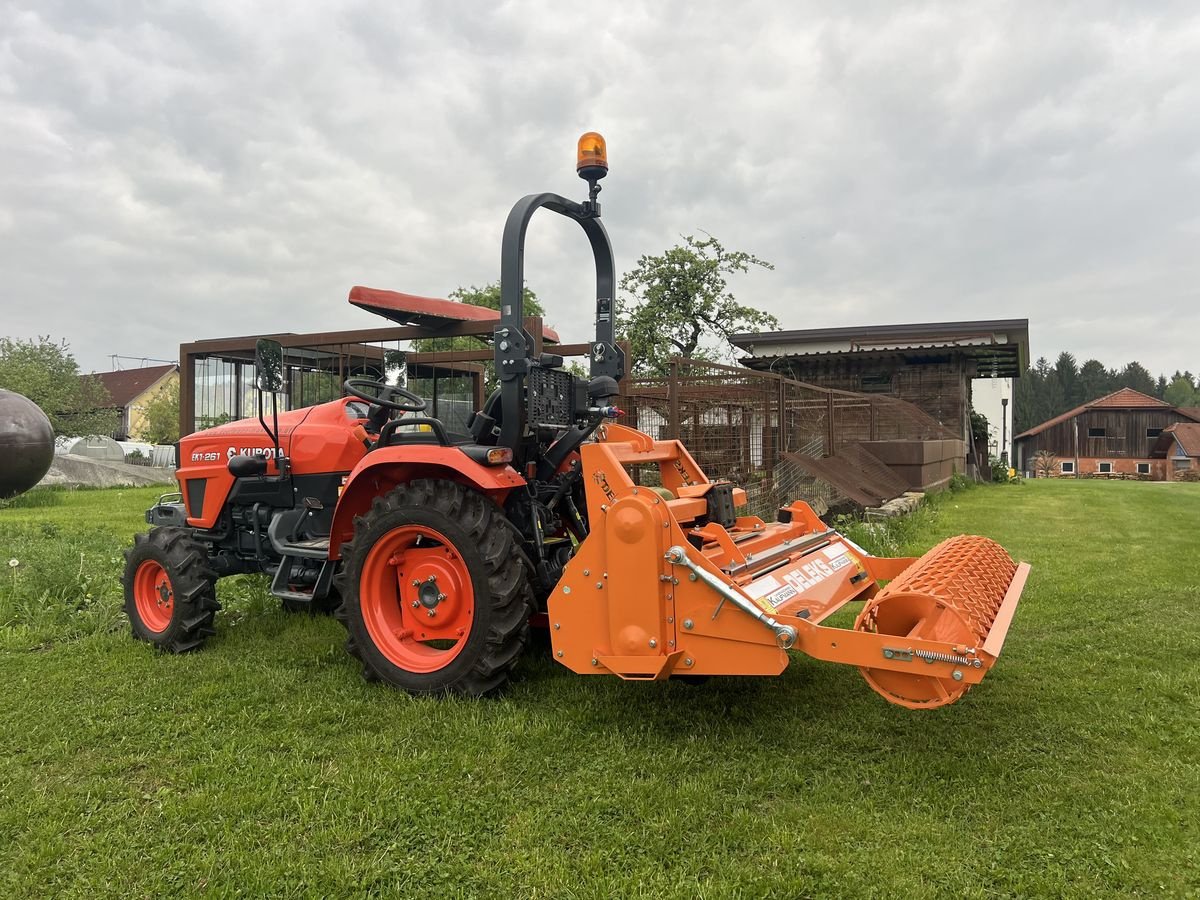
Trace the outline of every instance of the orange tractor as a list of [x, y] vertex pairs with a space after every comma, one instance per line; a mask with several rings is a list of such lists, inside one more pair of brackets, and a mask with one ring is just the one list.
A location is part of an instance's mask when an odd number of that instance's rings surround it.
[[[500, 316], [493, 337], [498, 388], [458, 434], [428, 414], [425, 399], [384, 381], [349, 379], [344, 399], [278, 414], [274, 408], [284, 380], [282, 347], [262, 339], [256, 356], [259, 416], [189, 435], [180, 442], [179, 493], [146, 512], [151, 527], [126, 554], [125, 605], [135, 637], [176, 653], [199, 647], [213, 632], [217, 578], [246, 571], [269, 574], [272, 592], [291, 607], [333, 610], [348, 630], [347, 650], [361, 661], [364, 675], [414, 693], [487, 694], [503, 686], [527, 644], [531, 619], [549, 628], [553, 657], [575, 672], [641, 680], [718, 675], [777, 675], [789, 664], [789, 650], [858, 667], [874, 690], [890, 701], [914, 709], [955, 702], [992, 667], [1000, 652], [1029, 570], [986, 537], [952, 537], [918, 559], [876, 559], [826, 524], [799, 500], [779, 510], [775, 523], [742, 513], [744, 490], [706, 475], [678, 440], [657, 440], [619, 423], [615, 399], [626, 362], [613, 334], [614, 261], [597, 198], [607, 165], [603, 139], [591, 132], [580, 140], [577, 171], [590, 185], [586, 202], [546, 193], [523, 197], [509, 215], [503, 235]], [[523, 322], [523, 243], [530, 218], [544, 208], [579, 223], [591, 245], [596, 266], [596, 325], [587, 380], [564, 371], [562, 357], [537, 353]], [[852, 628], [830, 628], [821, 622], [853, 601], [866, 601]], [[266, 393], [272, 395], [272, 426], [264, 414]]]

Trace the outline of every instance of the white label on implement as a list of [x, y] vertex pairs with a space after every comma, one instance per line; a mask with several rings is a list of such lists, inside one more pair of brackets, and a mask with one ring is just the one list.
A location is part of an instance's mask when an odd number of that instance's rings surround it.
[[832, 560], [829, 565], [831, 569], [836, 570], [851, 564], [852, 558], [848, 555], [844, 555]]
[[793, 587], [788, 585], [771, 594], [766, 598], [766, 602], [776, 609], [787, 601], [798, 595], [798, 591]]
[[801, 565], [785, 574], [784, 578], [799, 594], [821, 582], [834, 573], [834, 566], [821, 559], [814, 559]]
[[751, 583], [742, 589], [752, 598], [757, 599], [765, 595], [778, 590], [781, 586], [778, 580], [773, 576], [768, 576]]
[[848, 548], [842, 545], [835, 545], [824, 548], [823, 551], [824, 555], [831, 560], [843, 555], [848, 552]]

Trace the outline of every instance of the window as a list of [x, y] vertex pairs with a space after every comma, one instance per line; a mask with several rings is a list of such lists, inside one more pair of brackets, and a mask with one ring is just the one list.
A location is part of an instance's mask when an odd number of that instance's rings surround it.
[[1146, 429], [1146, 436], [1149, 438], [1157, 438], [1162, 432], [1164, 428], [1158, 427], [1152, 427]]
[[1137, 463], [1137, 474], [1150, 474], [1150, 463]]
[[1091, 438], [1102, 438], [1106, 437], [1106, 429], [1102, 427], [1088, 427], [1087, 437]]
[[1173, 470], [1177, 472], [1189, 470], [1191, 465], [1191, 460], [1187, 458], [1175, 458], [1172, 460], [1173, 464]]
[[1112, 471], [1112, 462], [1100, 462], [1098, 465], [1098, 472], [1102, 474], [1110, 474]]
[[891, 392], [893, 386], [891, 373], [863, 373], [860, 378], [860, 390], [865, 393], [887, 393]]
[[1075, 463], [1072, 461], [1063, 461], [1061, 464], [1061, 470], [1062, 474], [1073, 474], [1075, 471]]

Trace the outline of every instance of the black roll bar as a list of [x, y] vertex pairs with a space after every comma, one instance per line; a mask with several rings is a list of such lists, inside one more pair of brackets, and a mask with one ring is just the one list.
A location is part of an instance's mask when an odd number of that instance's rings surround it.
[[526, 427], [526, 408], [524, 398], [524, 378], [533, 366], [540, 363], [533, 358], [533, 339], [524, 328], [523, 292], [524, 242], [528, 225], [535, 211], [544, 208], [576, 221], [584, 231], [592, 248], [596, 272], [596, 303], [595, 334], [590, 353], [590, 376], [607, 375], [619, 381], [625, 372], [624, 353], [616, 346], [614, 332], [615, 263], [608, 235], [601, 222], [599, 204], [593, 201], [578, 203], [553, 193], [526, 195], [514, 205], [506, 221], [502, 242], [501, 271], [501, 316], [494, 332], [495, 368], [501, 383], [501, 433], [497, 444], [517, 451]]

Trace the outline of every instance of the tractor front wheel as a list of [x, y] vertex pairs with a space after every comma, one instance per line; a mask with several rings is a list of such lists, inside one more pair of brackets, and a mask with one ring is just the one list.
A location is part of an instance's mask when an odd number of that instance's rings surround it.
[[356, 519], [354, 539], [341, 547], [343, 566], [337, 582], [343, 602], [337, 614], [348, 630], [347, 650], [362, 663], [364, 678], [388, 682], [413, 694], [450, 693], [479, 696], [495, 691], [505, 683], [527, 641], [531, 592], [522, 558], [515, 545], [515, 534], [494, 502], [482, 494], [447, 480], [417, 479], [375, 499], [369, 512]]
[[130, 621], [134, 637], [171, 652], [180, 653], [198, 648], [214, 632], [213, 619], [220, 606], [215, 594], [215, 576], [208, 567], [206, 548], [182, 528], [165, 526], [135, 535], [133, 547], [126, 552], [126, 565], [123, 577], [124, 609]]

